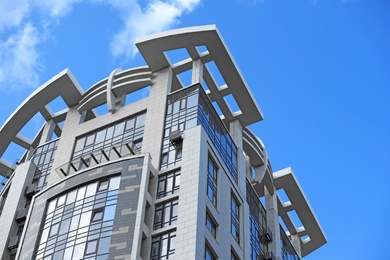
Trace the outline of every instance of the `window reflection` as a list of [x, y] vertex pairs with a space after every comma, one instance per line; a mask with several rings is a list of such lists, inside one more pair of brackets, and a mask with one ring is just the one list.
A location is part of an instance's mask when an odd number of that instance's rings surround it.
[[107, 259], [108, 255], [117, 199], [120, 180], [120, 176], [116, 176], [111, 178], [80, 187], [56, 198], [48, 203], [46, 214], [46, 218], [40, 236], [39, 244], [35, 259]]

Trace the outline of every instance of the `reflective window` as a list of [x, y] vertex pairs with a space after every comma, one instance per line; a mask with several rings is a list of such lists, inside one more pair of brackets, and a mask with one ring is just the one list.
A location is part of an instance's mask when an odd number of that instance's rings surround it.
[[213, 160], [209, 157], [208, 161], [207, 184], [207, 195], [212, 202], [215, 207], [216, 207], [217, 203], [217, 167]]
[[207, 260], [216, 260], [217, 258], [208, 245], [206, 245], [205, 248], [205, 255], [204, 259]]
[[216, 237], [216, 233], [217, 225], [215, 221], [211, 216], [210, 213], [207, 212], [206, 215], [206, 224], [205, 222], [206, 227], [210, 232], [213, 236], [215, 239]]
[[232, 194], [231, 199], [231, 233], [237, 242], [239, 243], [239, 238], [240, 230], [239, 225], [240, 227], [239, 216], [239, 206], [238, 202], [234, 196]]
[[171, 232], [164, 233], [153, 237], [152, 240], [151, 251], [151, 255], [150, 259], [153, 260], [169, 259], [173, 259], [175, 255], [175, 253], [176, 231], [169, 231]]
[[173, 224], [176, 223], [177, 219], [178, 209], [178, 199], [174, 199], [176, 200], [167, 201], [163, 203], [156, 205], [155, 209], [154, 226], [154, 230], [168, 226]]
[[197, 121], [199, 92], [198, 88], [187, 88], [182, 91], [174, 93], [168, 97], [167, 105], [167, 109], [165, 121], [165, 127], [162, 151], [161, 169], [167, 168], [176, 164], [181, 161], [181, 150], [171, 144], [169, 137], [170, 137], [171, 133], [178, 130], [183, 131], [197, 125]]
[[[72, 160], [79, 159], [80, 164], [76, 167], [78, 171], [83, 167], [88, 167], [93, 161], [97, 161], [100, 163], [104, 156], [110, 157], [110, 153], [114, 153], [116, 152], [123, 156], [124, 154], [128, 155], [129, 152], [126, 148], [130, 147], [132, 150], [134, 147], [135, 152], [139, 152], [142, 146], [142, 142], [145, 120], [146, 114], [142, 113], [109, 126], [92, 133], [77, 138], [72, 158]], [[112, 148], [114, 145], [117, 151], [108, 149], [105, 154], [98, 153], [95, 157], [90, 157], [91, 152], [99, 151], [105, 148]], [[80, 160], [87, 155], [88, 160]], [[133, 146], [133, 140], [135, 144]]]
[[119, 183], [119, 177], [114, 177], [89, 184], [70, 191], [50, 201], [46, 211], [46, 218], [40, 234], [39, 244], [35, 259], [107, 259], [109, 248], [118, 193]]
[[37, 168], [34, 174], [33, 182], [38, 184], [37, 185], [39, 190], [46, 186], [47, 184], [47, 179], [50, 174], [53, 161], [54, 161], [55, 154], [58, 145], [59, 139], [55, 140], [48, 143], [47, 143], [37, 148], [29, 160], [33, 161]]
[[251, 249], [250, 254], [250, 259], [255, 260], [259, 259], [264, 253], [268, 251], [268, 244], [262, 239], [263, 233], [267, 230], [266, 217], [266, 213], [265, 209], [261, 203], [258, 196], [255, 192], [251, 184], [247, 180], [246, 187], [246, 199], [248, 203], [249, 207], [249, 215], [250, 225], [249, 229], [250, 233], [250, 245]]
[[160, 198], [168, 195], [173, 194], [179, 190], [180, 186], [180, 170], [178, 170], [173, 172], [162, 175], [159, 176], [157, 191], [157, 198]]
[[205, 93], [200, 85], [195, 85], [172, 94], [168, 96], [166, 112], [164, 137], [163, 141], [161, 157], [160, 168], [164, 169], [175, 165], [181, 161], [181, 148], [171, 144], [170, 139], [171, 133], [178, 130], [182, 132], [197, 125], [202, 125], [223, 161], [226, 165], [234, 180], [238, 182], [237, 171], [237, 148], [232, 139], [228, 131]]

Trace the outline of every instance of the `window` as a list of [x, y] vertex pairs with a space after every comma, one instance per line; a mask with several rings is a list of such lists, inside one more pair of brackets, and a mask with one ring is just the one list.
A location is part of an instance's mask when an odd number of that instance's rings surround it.
[[171, 201], [165, 202], [156, 206], [155, 210], [154, 225], [154, 230], [168, 226], [173, 224], [176, 223], [177, 219], [178, 207], [178, 199], [176, 199]]
[[120, 176], [116, 176], [101, 181], [97, 181], [74, 189], [53, 199], [48, 203], [45, 220], [42, 228], [40, 234], [38, 249], [34, 258], [38, 260], [47, 259], [59, 260], [60, 259], [107, 259], [109, 250], [111, 235], [113, 227], [116, 206], [120, 181]]
[[231, 252], [231, 260], [239, 260], [240, 259], [234, 251], [232, 247]]
[[92, 217], [92, 222], [94, 222], [101, 221], [103, 218], [103, 208], [99, 208], [99, 209], [94, 210]]
[[208, 162], [207, 184], [207, 195], [212, 202], [215, 207], [216, 207], [217, 203], [217, 168], [213, 160], [209, 157]]
[[207, 244], [205, 247], [205, 260], [216, 260], [217, 258], [213, 252], [211, 250]]
[[[107, 126], [102, 129], [77, 138], [74, 150], [72, 157], [72, 161], [78, 159], [86, 155], [88, 158], [91, 153], [115, 146], [117, 146], [118, 153], [122, 155], [127, 154], [127, 150], [122, 152], [121, 147], [134, 141], [134, 146], [132, 148], [135, 152], [139, 152], [142, 147], [142, 141], [145, 119], [145, 113], [141, 113], [116, 123], [113, 125]], [[98, 156], [94, 157], [99, 161], [97, 158]]]
[[170, 259], [174, 258], [175, 252], [176, 231], [172, 231], [167, 233], [166, 233], [153, 237], [152, 239], [151, 254], [150, 259], [153, 260]]
[[168, 195], [173, 194], [179, 190], [180, 184], [180, 170], [177, 170], [177, 171], [162, 175], [159, 176], [158, 186], [157, 191], [157, 196], [155, 197], [159, 198], [164, 197]]
[[217, 225], [216, 223], [210, 215], [209, 213], [206, 213], [206, 224], [205, 222], [206, 227], [210, 232], [213, 236], [215, 239], [216, 237], [216, 231]]
[[234, 196], [231, 196], [231, 233], [237, 242], [239, 243], [239, 232], [240, 234], [239, 225], [240, 227], [239, 218], [239, 206], [238, 202]]

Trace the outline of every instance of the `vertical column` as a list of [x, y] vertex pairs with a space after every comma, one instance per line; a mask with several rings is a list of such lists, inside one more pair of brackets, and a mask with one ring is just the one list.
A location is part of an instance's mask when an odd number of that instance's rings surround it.
[[150, 89], [149, 100], [146, 117], [143, 140], [142, 153], [150, 153], [152, 160], [153, 164], [157, 169], [159, 166], [160, 159], [161, 153], [161, 148], [164, 131], [165, 111], [166, 111], [167, 95], [171, 92], [172, 78], [172, 70], [170, 67], [155, 73], [155, 77], [153, 80], [153, 84]]
[[24, 208], [26, 200], [24, 195], [25, 187], [29, 184], [31, 184], [32, 180], [35, 170], [35, 166], [30, 160], [28, 162], [21, 164], [16, 168], [4, 207], [2, 213], [0, 217], [0, 252], [4, 252], [0, 257], [2, 259], [8, 259], [9, 255], [8, 244], [8, 239], [16, 235], [17, 227], [15, 219], [16, 212], [20, 209]]
[[192, 85], [197, 83], [201, 83], [203, 78], [203, 64], [200, 59], [193, 61], [192, 76]]
[[291, 235], [291, 242], [296, 252], [300, 258], [302, 258], [301, 255], [301, 240], [298, 234], [293, 234], [295, 235]]
[[52, 119], [48, 121], [45, 124], [42, 135], [40, 141], [39, 145], [41, 145], [51, 140], [56, 126], [56, 123]]
[[267, 220], [267, 224], [271, 231], [273, 236], [272, 241], [268, 244], [268, 248], [270, 252], [271, 250], [275, 256], [277, 260], [281, 260], [281, 255], [280, 234], [280, 230], [278, 214], [277, 203], [277, 194], [276, 192], [272, 195], [269, 193], [266, 187], [264, 187], [265, 192], [266, 208]]

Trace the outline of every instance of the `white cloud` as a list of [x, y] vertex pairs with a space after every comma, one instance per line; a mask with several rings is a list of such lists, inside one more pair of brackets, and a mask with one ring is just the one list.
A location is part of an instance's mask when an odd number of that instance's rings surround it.
[[29, 12], [30, 8], [28, 0], [1, 0], [0, 3], [0, 33], [5, 29], [6, 29], [13, 26], [18, 26]]
[[141, 0], [21, 0], [0, 0], [0, 88], [12, 89], [13, 86], [19, 87], [37, 87], [39, 83], [39, 74], [41, 67], [38, 60], [39, 54], [36, 48], [38, 44], [44, 41], [50, 28], [46, 28], [45, 24], [35, 25], [29, 20], [29, 15], [36, 11], [45, 16], [46, 26], [53, 19], [57, 20], [66, 15], [71, 11], [75, 4], [83, 1], [87, 1], [93, 4], [102, 4], [109, 5], [115, 8], [121, 18], [123, 24], [118, 26], [120, 29], [113, 37], [110, 50], [112, 55], [116, 58], [123, 58], [126, 60], [133, 58], [137, 51], [134, 44], [136, 39], [142, 36], [168, 29], [177, 24], [181, 16], [194, 10], [201, 0], [152, 0], [145, 6], [141, 6]]
[[4, 41], [0, 41], [0, 60], [4, 62], [0, 62], [0, 86], [9, 90], [12, 90], [15, 86], [15, 90], [27, 87], [34, 87], [38, 86], [39, 78], [40, 65], [38, 62], [39, 55], [36, 49], [36, 45], [40, 42], [39, 34], [35, 27], [28, 23], [25, 26], [9, 37]]
[[200, 2], [200, 0], [175, 0], [171, 1], [151, 1], [143, 11], [137, 3], [134, 3], [133, 8], [122, 12], [122, 20], [124, 21], [124, 25], [120, 31], [115, 35], [111, 44], [111, 52], [114, 57], [118, 57], [123, 56], [127, 59], [132, 58], [138, 52], [134, 44], [137, 38], [153, 33], [165, 30], [178, 23], [178, 18], [185, 12], [191, 12]]
[[71, 11], [74, 4], [80, 2], [84, 1], [82, 0], [35, 0], [34, 5], [39, 9], [49, 12], [50, 16], [53, 17], [61, 17], [66, 15]]

